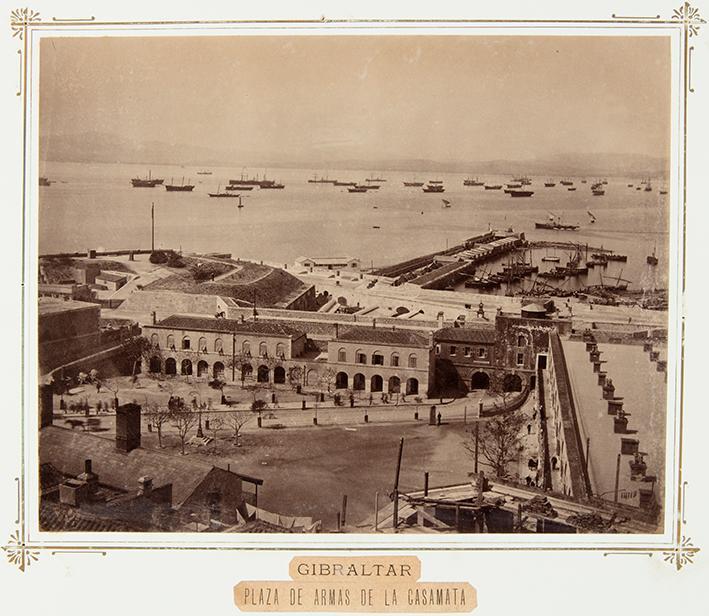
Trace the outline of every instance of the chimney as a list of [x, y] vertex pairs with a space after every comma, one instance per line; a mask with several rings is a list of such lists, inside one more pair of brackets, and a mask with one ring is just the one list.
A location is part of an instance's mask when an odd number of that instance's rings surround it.
[[128, 404], [120, 405], [116, 410], [116, 448], [120, 451], [128, 453], [134, 449], [139, 448], [141, 444], [141, 406], [133, 402]]
[[245, 321], [244, 315], [242, 314], [240, 315], [241, 319], [241, 323], [244, 323]]
[[148, 476], [143, 476], [138, 479], [138, 495], [148, 496], [152, 493], [153, 487], [153, 481], [152, 477]]
[[441, 310], [439, 313], [438, 311], [437, 318], [438, 328], [441, 329], [444, 327], [444, 314]]
[[372, 321], [372, 327], [375, 328], [376, 328], [376, 318], [373, 318]]
[[152, 311], [151, 313], [152, 323], [154, 326], [157, 322], [157, 316], [156, 311]]
[[84, 494], [91, 495], [95, 493], [98, 487], [98, 475], [92, 472], [92, 463], [91, 459], [86, 459], [84, 462], [84, 471], [82, 474], [78, 475], [76, 479], [84, 484], [86, 488]]
[[334, 331], [335, 337], [335, 339], [338, 339], [339, 335], [339, 324], [336, 322], [334, 325], [335, 333]]
[[598, 375], [598, 385], [602, 385], [601, 386], [605, 385], [606, 379], [606, 373], [604, 372], [599, 372]]

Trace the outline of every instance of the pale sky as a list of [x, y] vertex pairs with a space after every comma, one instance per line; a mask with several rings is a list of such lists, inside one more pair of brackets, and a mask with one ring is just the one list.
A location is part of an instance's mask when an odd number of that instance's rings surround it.
[[110, 133], [135, 142], [161, 141], [291, 158], [325, 154], [337, 158], [422, 158], [436, 160], [481, 160], [539, 158], [564, 153], [634, 153], [660, 157], [668, 155], [670, 123], [670, 46], [668, 37], [594, 37], [356, 36], [240, 36], [51, 38], [41, 41], [40, 134]]

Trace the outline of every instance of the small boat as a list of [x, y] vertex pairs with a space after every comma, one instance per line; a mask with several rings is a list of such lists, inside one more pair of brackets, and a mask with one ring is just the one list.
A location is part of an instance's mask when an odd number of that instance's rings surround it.
[[577, 189], [577, 188], [573, 186], [570, 186], [566, 189], [569, 191], [576, 191]]
[[552, 262], [556, 263], [560, 262], [560, 257], [558, 256], [545, 256], [541, 258], [542, 263], [543, 262]]
[[229, 184], [229, 185], [225, 187], [225, 190], [230, 191], [250, 191], [254, 189], [254, 185]]
[[171, 183], [165, 185], [166, 191], [173, 192], [191, 192], [195, 186], [190, 184], [184, 184], [184, 176], [180, 185], [173, 184], [171, 178]]
[[560, 184], [564, 186], [573, 186], [573, 181], [568, 179], [565, 179], [560, 181]]
[[589, 215], [591, 224], [596, 222], [596, 218], [594, 214], [593, 216], [593, 213], [587, 210], [587, 214]]
[[595, 196], [604, 196], [605, 194], [605, 190], [601, 189], [592, 189], [592, 195]]
[[485, 183], [481, 181], [476, 177], [475, 179], [470, 178], [466, 178], [463, 182], [464, 187], [465, 186], [484, 186]]
[[642, 188], [641, 186], [637, 186], [636, 189], [636, 191], [640, 191]]
[[376, 190], [380, 189], [381, 186], [377, 184], [372, 184], [368, 182], [365, 186], [368, 190]]
[[261, 190], [262, 189], [284, 189], [285, 185], [283, 184], [268, 180], [270, 181], [264, 181], [259, 185]]
[[631, 182], [630, 184], [627, 184], [628, 189], [629, 188], [632, 188], [634, 186]]
[[352, 187], [348, 187], [348, 192], [353, 193], [366, 193], [367, 191], [367, 187], [365, 186], [361, 186], [357, 185]]
[[443, 181], [441, 180], [429, 180], [428, 184], [435, 185], [439, 185], [443, 184]]
[[151, 173], [149, 170], [149, 175], [147, 179], [142, 179], [137, 177], [131, 179], [131, 183], [133, 187], [147, 187], [152, 188], [158, 185], [163, 183], [164, 179], [154, 179], [151, 177]]
[[512, 189], [509, 193], [511, 197], [531, 197], [534, 193], [534, 191], [528, 190], [516, 189]]
[[337, 181], [335, 180], [330, 180], [326, 177], [322, 177], [318, 178], [316, 174], [315, 174], [312, 179], [307, 180], [308, 183], [325, 184], [333, 184]]
[[445, 189], [442, 185], [436, 184], [434, 185], [430, 183], [426, 186], [422, 188], [423, 192], [430, 193], [441, 193], [445, 191]]
[[544, 184], [545, 187], [555, 187], [556, 183], [551, 179], [548, 179]]
[[208, 193], [209, 198], [240, 198], [240, 195], [233, 192], [220, 192], [220, 187], [219, 185], [216, 193]]
[[556, 222], [544, 223], [539, 222], [535, 222], [535, 228], [557, 230], [564, 230], [573, 231], [578, 230], [579, 226], [580, 225], [566, 224]]
[[669, 192], [665, 189], [661, 189], [658, 191], [660, 195], [665, 195]]
[[567, 224], [561, 222], [561, 217], [549, 211], [549, 222], [535, 222], [535, 228], [554, 230], [565, 230], [574, 231], [579, 229], [579, 225]]
[[516, 188], [521, 188], [522, 186], [522, 184], [517, 182], [512, 182], [514, 183], [508, 183], [506, 184], [507, 188], [513, 189]]
[[45, 177], [39, 177], [39, 186], [50, 186], [52, 182], [49, 179]]
[[371, 228], [375, 229], [380, 229], [380, 226], [376, 226], [376, 225]]
[[212, 171], [204, 170], [200, 171], [197, 171], [196, 174], [199, 175], [212, 175]]
[[587, 182], [587, 180], [586, 179], [582, 179], [581, 182], [582, 184], [586, 184]]
[[650, 182], [648, 181], [645, 186], [644, 189], [645, 192], [649, 192], [652, 191], [652, 187]]
[[442, 199], [443, 207], [444, 208], [450, 208], [451, 206], [451, 202], [445, 199]]
[[485, 190], [498, 190], [502, 189], [502, 185], [491, 185], [485, 184], [484, 186]]
[[349, 182], [335, 181], [333, 185], [336, 186], [348, 187], [349, 186], [356, 186], [358, 182]]
[[374, 177], [370, 178], [366, 178], [366, 181], [369, 182], [383, 182], [387, 181], [386, 179], [379, 177]]
[[425, 184], [423, 182], [419, 182], [415, 181], [408, 182], [404, 181], [403, 184], [406, 187], [421, 187]]

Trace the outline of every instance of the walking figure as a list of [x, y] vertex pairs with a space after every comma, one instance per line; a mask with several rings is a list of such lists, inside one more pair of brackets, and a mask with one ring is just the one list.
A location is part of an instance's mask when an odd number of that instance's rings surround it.
[[477, 316], [479, 319], [480, 317], [485, 318], [484, 305], [482, 301], [479, 304], [477, 313], [476, 317]]
[[370, 392], [369, 401], [369, 406], [371, 406], [373, 402], [373, 396]]
[[442, 416], [440, 412], [438, 412], [437, 417], [437, 426], [440, 426], [441, 424], [441, 420]]

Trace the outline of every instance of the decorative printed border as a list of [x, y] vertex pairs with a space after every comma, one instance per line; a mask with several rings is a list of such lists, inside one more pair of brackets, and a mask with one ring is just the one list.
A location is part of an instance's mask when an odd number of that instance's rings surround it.
[[[694, 47], [688, 45], [688, 40], [699, 34], [700, 26], [706, 22], [689, 2], [685, 2], [675, 9], [669, 20], [662, 20], [660, 16], [621, 16], [613, 13], [611, 19], [587, 20], [489, 20], [462, 19], [430, 20], [408, 19], [395, 20], [373, 19], [329, 19], [324, 16], [317, 20], [215, 20], [173, 21], [126, 21], [100, 22], [94, 16], [83, 18], [64, 18], [52, 17], [50, 21], [42, 21], [39, 12], [29, 8], [14, 9], [10, 14], [11, 36], [21, 42], [17, 51], [20, 67], [17, 96], [22, 98], [23, 155], [27, 152], [27, 124], [28, 33], [46, 27], [82, 24], [89, 26], [135, 26], [266, 25], [373, 25], [400, 24], [437, 25], [524, 24], [539, 25], [638, 25], [649, 24], [679, 27], [683, 38], [682, 83], [684, 91], [682, 115], [683, 127], [682, 159], [683, 183], [683, 243], [686, 232], [687, 107], [687, 94], [694, 92], [691, 79], [691, 64]], [[677, 521], [672, 543], [663, 547], [644, 547], [609, 550], [602, 547], [536, 547], [522, 545], [514, 548], [489, 546], [461, 547], [416, 547], [419, 551], [433, 550], [508, 551], [514, 550], [575, 551], [603, 551], [603, 556], [624, 555], [642, 555], [652, 557], [654, 553], [660, 553], [664, 560], [680, 571], [685, 565], [693, 563], [700, 548], [693, 545], [691, 538], [684, 535], [687, 483], [682, 477], [683, 417], [683, 392], [680, 391], [678, 412], [679, 428]], [[52, 554], [91, 554], [106, 555], [108, 550], [125, 549], [152, 549], [148, 547], [98, 546], [89, 548], [68, 545], [50, 546], [28, 542], [25, 515], [24, 457], [21, 461], [21, 477], [16, 477], [17, 489], [17, 511], [16, 528], [2, 547], [8, 561], [23, 572], [39, 559], [40, 550], [50, 550]], [[22, 199], [23, 216], [22, 221], [22, 280], [24, 285], [26, 193], [27, 171], [25, 158], [23, 158]], [[297, 549], [271, 546], [248, 547], [236, 546], [213, 547], [192, 545], [173, 549], [219, 550], [238, 550], [249, 549], [270, 550]], [[368, 550], [371, 548], [316, 546], [297, 546], [298, 550]], [[410, 546], [402, 547], [378, 546], [376, 550], [391, 551], [410, 550]], [[685, 287], [685, 265], [683, 252], [682, 257], [682, 293]], [[24, 292], [22, 298], [22, 337], [24, 350]], [[682, 323], [681, 355], [684, 360], [684, 321]], [[22, 450], [24, 455], [24, 435], [25, 425], [22, 421]], [[684, 379], [683, 362], [679, 379], [682, 386]], [[24, 389], [21, 406], [24, 418]], [[24, 364], [21, 371], [24, 384]]]

